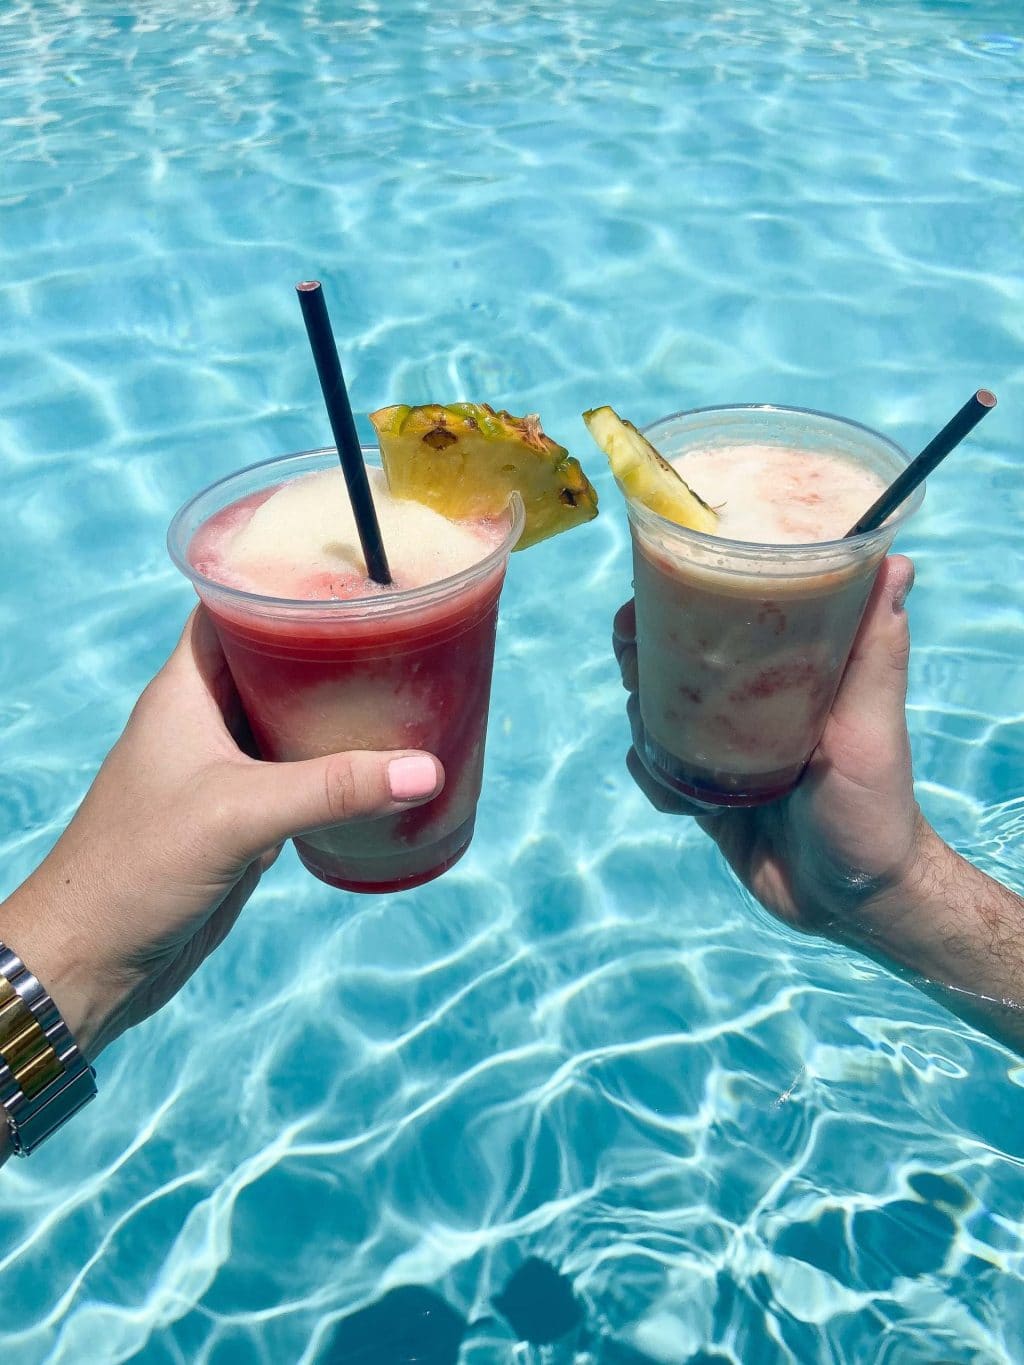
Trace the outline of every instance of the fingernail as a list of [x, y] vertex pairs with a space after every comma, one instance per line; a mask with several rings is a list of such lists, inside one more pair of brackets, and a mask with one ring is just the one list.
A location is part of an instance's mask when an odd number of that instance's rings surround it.
[[391, 795], [394, 800], [401, 801], [416, 799], [431, 795], [437, 787], [437, 775], [435, 765], [430, 758], [423, 756], [407, 756], [391, 760], [388, 766], [388, 782]]

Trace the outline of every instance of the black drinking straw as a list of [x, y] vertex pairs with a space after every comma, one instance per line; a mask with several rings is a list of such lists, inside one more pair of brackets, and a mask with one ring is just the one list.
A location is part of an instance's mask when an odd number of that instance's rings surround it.
[[966, 436], [996, 404], [996, 396], [990, 391], [982, 389], [976, 392], [951, 420], [901, 473], [846, 534], [845, 539], [877, 528]]
[[320, 282], [304, 281], [295, 285], [344, 476], [369, 577], [386, 586], [392, 582], [354, 420]]

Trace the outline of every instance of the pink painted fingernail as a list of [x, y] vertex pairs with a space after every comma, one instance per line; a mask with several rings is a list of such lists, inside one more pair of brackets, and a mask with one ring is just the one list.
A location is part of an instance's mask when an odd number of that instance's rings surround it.
[[432, 794], [437, 786], [437, 773], [433, 761], [425, 756], [408, 756], [391, 760], [388, 766], [388, 781], [391, 795], [394, 800], [399, 801], [418, 799]]

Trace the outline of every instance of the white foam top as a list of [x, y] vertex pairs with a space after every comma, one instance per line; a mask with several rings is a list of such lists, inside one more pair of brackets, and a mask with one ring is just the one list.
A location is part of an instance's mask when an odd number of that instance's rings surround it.
[[[196, 568], [215, 581], [260, 594], [302, 599], [349, 598], [377, 588], [367, 578], [355, 522], [340, 465], [290, 480], [263, 500], [245, 499], [222, 512], [198, 532], [189, 555]], [[504, 531], [493, 523], [452, 522], [420, 503], [391, 497], [382, 471], [372, 468], [367, 471], [389, 565], [396, 589], [420, 587], [461, 572], [488, 555], [500, 542]]]
[[801, 544], [840, 539], [877, 498], [886, 485], [878, 473], [840, 454], [811, 452], [773, 445], [753, 443], [688, 451], [671, 463], [694, 491], [720, 514], [717, 534], [729, 539], [766, 544]]

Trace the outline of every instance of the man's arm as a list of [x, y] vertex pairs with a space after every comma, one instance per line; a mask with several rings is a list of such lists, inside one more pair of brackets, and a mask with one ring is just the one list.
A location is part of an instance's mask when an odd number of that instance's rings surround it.
[[[787, 797], [764, 806], [708, 812], [666, 790], [643, 766], [635, 747], [626, 761], [636, 782], [659, 810], [695, 816], [747, 888], [772, 914], [799, 929], [848, 944], [886, 965], [980, 1029], [1024, 1055], [1024, 900], [952, 851], [925, 821], [915, 798], [905, 709], [910, 642], [904, 602], [914, 580], [911, 561], [896, 555], [882, 565], [821, 741], [797, 787]], [[634, 723], [637, 716], [635, 622], [631, 603], [616, 616], [613, 639]]]
[[954, 852], [928, 828], [914, 878], [901, 893], [889, 893], [873, 904], [867, 913], [845, 917], [833, 925], [830, 936], [847, 943], [890, 968], [926, 992], [952, 1012], [1024, 1055], [1024, 899]]

